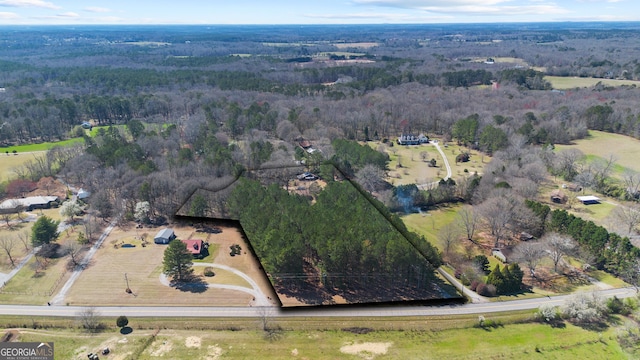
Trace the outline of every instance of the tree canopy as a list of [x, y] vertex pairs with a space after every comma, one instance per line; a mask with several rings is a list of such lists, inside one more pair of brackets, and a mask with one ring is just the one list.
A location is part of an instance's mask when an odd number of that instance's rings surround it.
[[35, 223], [32, 229], [31, 240], [34, 247], [50, 243], [55, 241], [59, 235], [58, 230], [59, 221], [55, 221], [43, 214]]
[[182, 282], [192, 280], [193, 272], [193, 268], [192, 255], [187, 248], [185, 243], [177, 239], [170, 242], [166, 249], [165, 248], [163, 263], [163, 273], [172, 278], [173, 282]]

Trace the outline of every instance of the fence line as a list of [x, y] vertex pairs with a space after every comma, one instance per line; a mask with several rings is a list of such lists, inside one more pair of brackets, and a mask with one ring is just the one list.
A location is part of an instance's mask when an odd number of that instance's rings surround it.
[[67, 269], [61, 273], [59, 277], [50, 288], [49, 290], [44, 292], [26, 291], [21, 292], [13, 291], [6, 291], [5, 288], [8, 282], [6, 282], [0, 286], [0, 294], [16, 295], [41, 296], [52, 296], [57, 289], [60, 284], [67, 273]]

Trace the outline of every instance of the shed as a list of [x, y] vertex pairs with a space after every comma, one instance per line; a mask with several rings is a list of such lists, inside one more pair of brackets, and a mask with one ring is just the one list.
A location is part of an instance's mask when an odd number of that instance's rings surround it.
[[155, 235], [154, 239], [154, 243], [159, 244], [167, 244], [171, 241], [176, 238], [176, 236], [173, 230], [168, 228], [166, 228], [161, 230]]
[[83, 189], [80, 189], [77, 194], [77, 198], [80, 200], [83, 200], [89, 197], [92, 194], [88, 191]]
[[600, 203], [600, 199], [598, 197], [594, 196], [577, 196], [577, 199], [583, 203], [585, 205], [595, 204], [599, 204]]
[[567, 195], [562, 192], [561, 190], [557, 189], [553, 191], [552, 192], [550, 196], [550, 200], [555, 203], [562, 204], [566, 203], [567, 199]]

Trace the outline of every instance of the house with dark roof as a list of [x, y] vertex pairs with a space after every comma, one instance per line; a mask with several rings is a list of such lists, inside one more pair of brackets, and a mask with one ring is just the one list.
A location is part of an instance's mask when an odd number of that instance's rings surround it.
[[407, 134], [403, 134], [398, 138], [397, 143], [400, 145], [417, 145], [427, 143], [429, 142], [429, 138], [423, 134], [417, 135]]

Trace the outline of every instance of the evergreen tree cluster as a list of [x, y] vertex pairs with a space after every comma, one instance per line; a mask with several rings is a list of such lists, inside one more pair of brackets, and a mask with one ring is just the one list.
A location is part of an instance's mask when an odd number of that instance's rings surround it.
[[551, 211], [548, 206], [532, 201], [527, 201], [527, 206], [535, 212], [543, 221], [546, 224], [543, 231], [553, 231], [571, 236], [580, 246], [588, 251], [595, 259], [596, 266], [600, 269], [604, 269], [616, 275], [624, 275], [629, 266], [637, 260], [640, 256], [640, 249], [632, 245], [630, 241], [627, 237], [622, 237], [617, 234], [608, 232], [604, 227], [596, 225], [593, 221], [587, 221], [564, 210], [556, 209]]
[[[393, 219], [391, 223], [379, 210], [385, 207], [381, 204], [374, 206], [359, 192], [348, 182], [330, 182], [319, 194], [313, 203], [308, 198], [288, 192], [275, 184], [264, 187], [255, 180], [241, 179], [228, 200], [229, 211], [238, 218], [265, 270], [276, 284], [295, 277], [301, 277], [304, 282], [307, 276], [300, 276], [311, 268], [327, 286], [345, 286], [356, 283], [361, 286], [367, 282], [384, 281], [396, 284], [407, 283], [411, 286], [425, 286], [429, 281], [435, 268], [441, 264], [439, 253], [423, 238], [408, 232], [400, 219]], [[412, 234], [411, 244], [403, 234]], [[420, 243], [415, 248], [413, 242]]]
[[348, 176], [353, 176], [356, 171], [369, 164], [375, 165], [382, 170], [386, 170], [389, 160], [389, 156], [385, 153], [379, 152], [366, 145], [361, 145], [355, 141], [341, 139], [337, 139], [332, 142], [332, 144], [335, 154], [332, 160], [336, 163], [341, 170]]
[[486, 283], [495, 286], [499, 295], [515, 293], [519, 292], [521, 290], [521, 286], [524, 273], [516, 262], [509, 265], [505, 265], [501, 270], [500, 264], [496, 264], [495, 268], [491, 272], [487, 277]]

